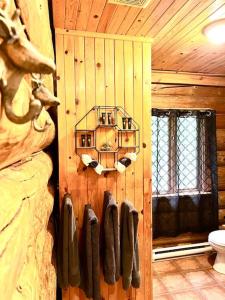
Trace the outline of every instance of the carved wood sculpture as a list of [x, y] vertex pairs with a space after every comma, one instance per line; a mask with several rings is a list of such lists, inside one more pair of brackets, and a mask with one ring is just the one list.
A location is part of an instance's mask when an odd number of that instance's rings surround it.
[[29, 159], [26, 163], [15, 165], [0, 171], [0, 189], [1, 193], [0, 212], [0, 299], [9, 300], [39, 300], [55, 300], [55, 287], [56, 277], [54, 267], [52, 263], [52, 251], [53, 241], [50, 228], [46, 229], [53, 206], [53, 196], [50, 192], [48, 186], [48, 181], [52, 171], [52, 164], [51, 160], [47, 154], [42, 152]]
[[[1, 72], [0, 87], [2, 94], [2, 102], [5, 109], [5, 112], [9, 120], [17, 124], [23, 124], [32, 120], [35, 120], [34, 124], [34, 128], [40, 131], [44, 130], [50, 124], [46, 124], [45, 128], [41, 128], [37, 125], [36, 121], [46, 103], [45, 99], [43, 99], [43, 94], [45, 94], [44, 98], [48, 98], [47, 105], [59, 105], [59, 100], [52, 95], [50, 97], [50, 93], [40, 82], [38, 88], [36, 86], [33, 94], [30, 95], [30, 101], [29, 108], [26, 114], [22, 116], [19, 116], [14, 113], [12, 107], [12, 102], [20, 84], [25, 74], [31, 73], [49, 74], [55, 72], [55, 65], [53, 61], [44, 56], [22, 35], [23, 27], [19, 31], [13, 22], [19, 17], [19, 10], [16, 10], [11, 19], [10, 19], [8, 15], [4, 10], [0, 9], [0, 36], [3, 40], [0, 46], [0, 68]], [[41, 89], [43, 90], [41, 97], [38, 91]]]
[[[41, 73], [50, 74], [56, 69], [53, 61], [40, 54], [26, 38], [21, 22], [18, 18], [18, 11], [14, 13], [12, 18], [9, 17], [15, 9], [15, 2], [11, 0], [6, 8], [7, 1], [0, 0], [0, 105], [1, 109], [0, 122], [0, 189], [1, 193], [0, 206], [0, 299], [19, 300], [54, 300], [56, 296], [56, 273], [54, 265], [53, 244], [53, 238], [54, 232], [52, 224], [49, 220], [54, 202], [52, 190], [48, 183], [52, 170], [52, 162], [48, 155], [39, 151], [51, 143], [55, 134], [55, 126], [47, 111], [48, 107], [59, 104], [59, 100], [54, 95], [45, 86], [42, 81]], [[44, 28], [48, 27], [48, 6], [40, 11], [30, 9], [31, 16], [37, 14], [42, 21], [43, 27], [37, 34], [43, 35], [46, 47], [51, 51], [52, 47], [51, 38], [46, 38], [46, 32]], [[52, 76], [45, 76], [51, 82]], [[35, 40], [36, 36], [34, 33], [31, 39]], [[23, 0], [24, 5], [29, 1], [30, 0]], [[37, 43], [38, 49], [43, 50]], [[32, 25], [26, 24], [27, 28]]]
[[[34, 74], [32, 74], [32, 84], [33, 88], [32, 93], [35, 99], [38, 99], [45, 108], [47, 108], [47, 109], [52, 106], [56, 106], [60, 104], [60, 103], [59, 99], [52, 94], [45, 86], [41, 78], [41, 75], [38, 76]], [[32, 120], [35, 130], [41, 132], [45, 131], [48, 126], [50, 126], [51, 123], [47, 120], [44, 127], [43, 128], [38, 125], [37, 122], [37, 118], [35, 118]]]

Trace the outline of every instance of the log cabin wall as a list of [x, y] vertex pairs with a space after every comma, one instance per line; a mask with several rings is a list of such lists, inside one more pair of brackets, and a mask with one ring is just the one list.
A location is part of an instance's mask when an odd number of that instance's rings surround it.
[[[151, 175], [150, 164], [151, 160], [150, 155], [151, 143], [150, 139], [151, 77], [151, 45], [148, 39], [72, 31], [57, 29], [56, 34], [57, 85], [58, 95], [62, 101], [58, 111], [58, 118], [59, 128], [58, 132], [59, 148], [60, 198], [68, 191], [72, 194], [75, 213], [78, 221], [78, 228], [81, 229], [85, 203], [91, 203], [97, 217], [101, 219], [103, 196], [104, 190], [110, 190], [120, 205], [126, 198], [133, 202], [139, 213], [139, 229], [138, 233], [140, 254], [141, 286], [138, 290], [129, 289], [127, 293], [122, 289], [121, 280], [114, 286], [108, 286], [101, 277], [101, 289], [102, 299], [124, 300], [128, 299], [147, 300], [151, 299], [151, 230], [150, 199], [151, 195], [150, 188], [150, 179]], [[113, 172], [99, 176], [91, 169], [83, 170], [83, 164], [75, 153], [74, 125], [95, 105], [116, 105], [124, 107], [140, 126], [141, 146], [137, 161], [130, 166], [124, 174]], [[70, 288], [63, 291], [63, 300], [87, 299], [81, 289]], [[104, 159], [104, 166], [110, 166], [112, 158], [108, 153]]]
[[178, 74], [170, 72], [161, 72], [153, 71], [152, 76], [152, 108], [191, 108], [195, 109], [202, 108], [208, 108], [216, 110], [217, 132], [217, 143], [218, 175], [219, 205], [219, 221], [220, 225], [225, 224], [225, 77], [200, 74], [182, 73]]
[[[31, 121], [23, 124], [16, 124], [8, 119], [5, 113], [2, 98], [2, 89], [0, 105], [1, 110], [0, 123], [0, 189], [1, 193], [0, 208], [0, 298], [17, 300], [22, 299], [26, 300], [35, 299], [45, 300], [49, 299], [56, 300], [56, 273], [53, 255], [53, 223], [49, 220], [53, 207], [54, 200], [52, 187], [48, 182], [53, 169], [51, 158], [42, 150], [52, 142], [55, 134], [55, 126], [47, 111], [43, 109], [38, 120], [40, 126], [44, 125], [47, 120], [50, 127], [44, 132], [35, 131]], [[21, 34], [25, 38], [21, 24], [24, 24], [31, 41], [43, 55], [54, 60], [54, 56], [49, 19], [48, 0], [37, 0], [33, 1], [25, 0], [12, 0], [10, 1], [0, 1], [0, 7], [4, 8], [4, 3], [8, 4], [4, 11], [7, 15], [12, 16], [16, 7], [20, 9], [21, 17], [15, 20], [15, 27]], [[24, 115], [28, 110], [32, 90], [30, 76], [26, 75], [21, 82], [18, 90], [13, 100], [13, 110], [16, 115]], [[52, 91], [53, 83], [52, 75], [46, 75], [44, 84]], [[0, 46], [1, 74], [5, 72], [2, 56], [2, 49]]]

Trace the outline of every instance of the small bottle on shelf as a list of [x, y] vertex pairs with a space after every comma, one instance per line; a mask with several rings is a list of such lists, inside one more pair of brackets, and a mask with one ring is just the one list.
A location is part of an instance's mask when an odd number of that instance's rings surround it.
[[126, 117], [122, 117], [122, 123], [123, 129], [126, 129], [127, 119]]
[[132, 127], [132, 118], [130, 116], [128, 119], [128, 129], [131, 129]]
[[91, 147], [91, 135], [89, 133], [87, 136], [87, 147]]
[[102, 113], [101, 121], [104, 126], [106, 122], [106, 113]]
[[112, 123], [112, 113], [110, 112], [106, 114], [108, 115], [108, 125], [111, 125]]
[[82, 134], [81, 137], [81, 147], [85, 147], [86, 143], [85, 142], [85, 135]]

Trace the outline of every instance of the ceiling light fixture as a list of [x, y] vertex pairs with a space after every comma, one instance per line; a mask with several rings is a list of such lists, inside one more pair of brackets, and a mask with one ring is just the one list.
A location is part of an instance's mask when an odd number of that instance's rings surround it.
[[108, 0], [108, 3], [120, 5], [125, 5], [135, 7], [142, 8], [146, 8], [150, 1], [151, 0]]
[[202, 31], [203, 33], [209, 40], [210, 41], [215, 44], [224, 44], [225, 42], [225, 18], [221, 19], [219, 19], [212, 22], [205, 26]]

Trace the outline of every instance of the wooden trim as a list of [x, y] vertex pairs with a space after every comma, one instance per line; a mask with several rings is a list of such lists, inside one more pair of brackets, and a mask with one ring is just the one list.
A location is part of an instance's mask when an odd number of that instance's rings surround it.
[[225, 76], [211, 75], [199, 73], [182, 73], [184, 72], [179, 73], [167, 71], [161, 71], [153, 70], [152, 73], [152, 83], [175, 84], [199, 85], [204, 86], [210, 86], [225, 87]]
[[112, 34], [99, 33], [93, 32], [89, 32], [73, 30], [63, 29], [59, 28], [55, 28], [55, 33], [60, 34], [66, 35], [70, 35], [86, 37], [98, 38], [111, 39], [127, 41], [137, 41], [141, 42], [150, 43], [152, 42], [152, 39], [147, 37], [140, 37], [124, 35]]
[[172, 238], [170, 237], [159, 237], [153, 240], [153, 248], [163, 247], [167, 246], [175, 246], [181, 244], [190, 243], [194, 243], [203, 242], [207, 240], [209, 232], [203, 232], [201, 233], [184, 233]]

